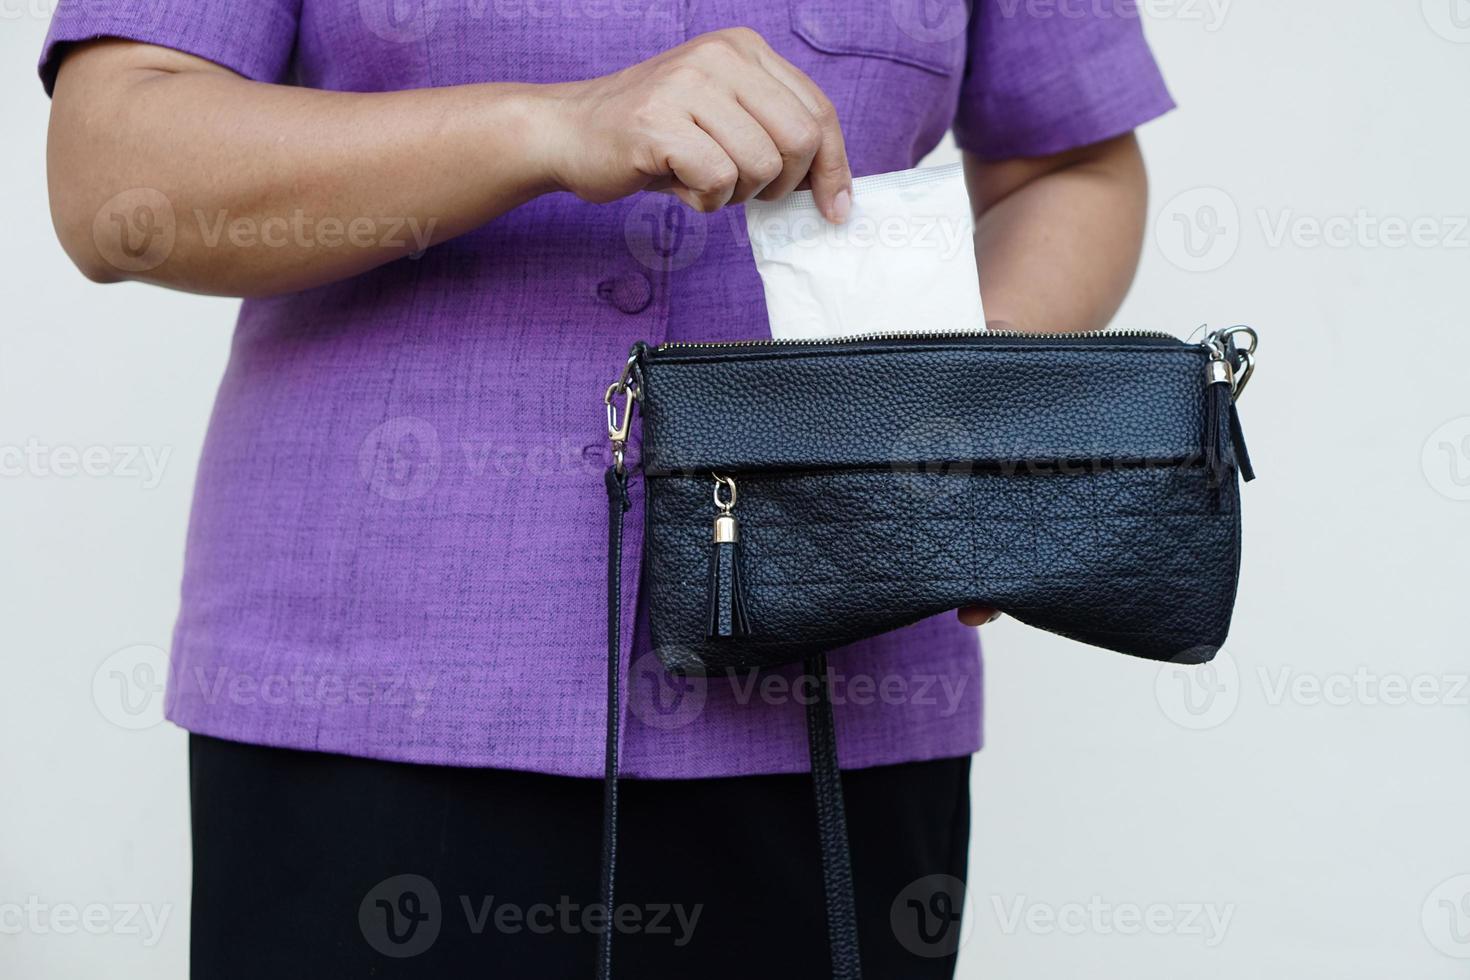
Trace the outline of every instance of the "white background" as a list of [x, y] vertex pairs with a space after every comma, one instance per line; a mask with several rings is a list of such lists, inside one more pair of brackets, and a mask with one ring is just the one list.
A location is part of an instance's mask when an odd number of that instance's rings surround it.
[[[1201, 323], [1251, 322], [1262, 334], [1261, 366], [1241, 408], [1261, 480], [1245, 488], [1246, 550], [1236, 626], [1217, 670], [1177, 675], [1003, 622], [989, 629], [987, 747], [975, 764], [971, 923], [959, 974], [987, 980], [1079, 976], [1372, 980], [1470, 975], [1470, 877], [1470, 753], [1466, 573], [1470, 542], [1470, 334], [1467, 314], [1470, 7], [1464, 0], [1244, 3], [1151, 2], [1147, 29], [1181, 109], [1142, 132], [1155, 188], [1143, 270], [1118, 324], [1188, 333]], [[32, 71], [49, 12], [46, 0], [0, 0], [0, 121], [5, 228], [0, 244], [0, 446], [70, 447], [169, 453], [162, 473], [63, 476], [10, 462], [0, 481], [0, 977], [173, 978], [187, 975], [189, 867], [184, 733], [155, 720], [162, 705], [146, 674], [171, 634], [193, 473], [236, 304], [133, 285], [93, 287], [74, 272], [53, 239], [47, 214], [43, 151], [47, 105]], [[100, 902], [91, 934], [65, 917]], [[136, 716], [120, 700], [119, 676], [127, 678]], [[1213, 934], [1208, 912], [1229, 919], [1223, 935]], [[1418, 241], [1403, 242], [1402, 225], [1418, 221]], [[147, 914], [168, 916], [154, 942]]]

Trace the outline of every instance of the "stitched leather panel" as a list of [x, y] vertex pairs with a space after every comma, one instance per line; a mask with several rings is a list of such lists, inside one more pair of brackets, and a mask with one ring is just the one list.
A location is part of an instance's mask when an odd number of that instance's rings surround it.
[[747, 475], [739, 480], [738, 516], [751, 636], [742, 641], [704, 639], [713, 483], [708, 475], [650, 477], [648, 484], [647, 560], [652, 640], [668, 669], [693, 672], [786, 663], [967, 604], [993, 605], [1022, 622], [1101, 647], [1150, 659], [1208, 661], [1226, 637], [1236, 590], [1240, 529], [1236, 472], [1215, 487], [1200, 466], [1142, 466], [1091, 471], [1001, 473], [954, 467]]
[[807, 467], [890, 467], [895, 463], [1129, 460], [1182, 461], [1200, 457], [1205, 423], [1205, 350], [1175, 341], [1121, 340], [1079, 342], [985, 340], [981, 334], [974, 341], [876, 343], [805, 348], [757, 347], [713, 352], [674, 349], [649, 355], [642, 365], [643, 465], [648, 473], [779, 470]]

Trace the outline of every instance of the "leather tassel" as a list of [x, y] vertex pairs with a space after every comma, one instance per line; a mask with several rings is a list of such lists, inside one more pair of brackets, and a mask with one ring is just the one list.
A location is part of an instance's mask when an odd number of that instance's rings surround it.
[[1232, 401], [1229, 411], [1229, 428], [1235, 461], [1243, 480], [1248, 483], [1256, 477], [1245, 441], [1236, 404]]
[[[713, 639], [740, 638], [749, 635], [750, 630], [742, 579], [738, 530], [732, 527], [729, 532], [732, 536], [730, 540], [717, 540], [712, 541], [708, 585], [708, 638]], [[735, 519], [726, 514], [716, 519], [717, 535], [720, 523], [735, 524]]]
[[1231, 410], [1232, 389], [1229, 383], [1222, 381], [1207, 384], [1207, 396], [1204, 444], [1204, 459], [1207, 472], [1212, 486], [1221, 486], [1226, 479], [1228, 446], [1226, 431]]
[[[713, 524], [708, 583], [708, 619], [707, 636], [711, 639], [728, 639], [746, 637], [750, 632], [742, 578], [738, 523], [732, 512], [736, 501], [736, 488], [733, 480], [716, 475], [715, 495], [717, 514]], [[729, 495], [725, 498], [720, 497], [722, 488]]]

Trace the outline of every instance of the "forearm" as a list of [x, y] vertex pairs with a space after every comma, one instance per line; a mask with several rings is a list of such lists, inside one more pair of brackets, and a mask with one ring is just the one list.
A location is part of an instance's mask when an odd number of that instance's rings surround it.
[[1147, 179], [1136, 142], [1130, 135], [1045, 161], [1015, 161], [968, 165], [972, 198], [977, 198], [976, 253], [987, 320], [1004, 322], [1016, 329], [1045, 332], [1083, 331], [1104, 328], [1117, 311], [1134, 277], [1142, 243], [1147, 207]]
[[[139, 279], [193, 291], [230, 295], [258, 295], [296, 290], [342, 279], [464, 232], [552, 188], [534, 145], [532, 86], [480, 85], [386, 93], [340, 93], [258, 83], [178, 52], [105, 42], [70, 56], [58, 76], [48, 152], [54, 220], [66, 251], [95, 280]], [[160, 194], [169, 206], [174, 239], [155, 268], [138, 269], [158, 256], [118, 259], [114, 238], [127, 230], [146, 232], [135, 210]], [[126, 196], [105, 213], [109, 200], [136, 187], [158, 193]], [[165, 217], [148, 214], [154, 226]]]

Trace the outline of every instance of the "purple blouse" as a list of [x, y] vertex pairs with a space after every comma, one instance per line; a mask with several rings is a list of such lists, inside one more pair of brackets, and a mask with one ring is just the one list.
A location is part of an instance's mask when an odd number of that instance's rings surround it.
[[[243, 303], [198, 473], [167, 702], [168, 717], [189, 730], [247, 742], [419, 762], [600, 775], [602, 762], [605, 613], [604, 392], [634, 340], [735, 339], [769, 335], [763, 296], [738, 209], [703, 217], [653, 193], [599, 207], [554, 193], [423, 254], [323, 288]], [[976, 0], [973, 17], [955, 0], [296, 0], [60, 0], [39, 67], [49, 91], [65, 42], [112, 35], [188, 51], [258, 81], [374, 92], [493, 81], [553, 81], [601, 76], [719, 27], [749, 25], [819, 84], [838, 107], [855, 175], [911, 168], [953, 127], [961, 147], [989, 158], [1047, 154], [1124, 133], [1173, 106], [1128, 2], [1099, 13], [1031, 0]], [[629, 691], [623, 763], [630, 776], [716, 776], [806, 769], [802, 689], [780, 671], [751, 684], [671, 680], [658, 668], [636, 610], [640, 488], [635, 478], [625, 582]], [[832, 655], [840, 760], [850, 768], [966, 754], [980, 747], [981, 675], [976, 636], [947, 614]]]

